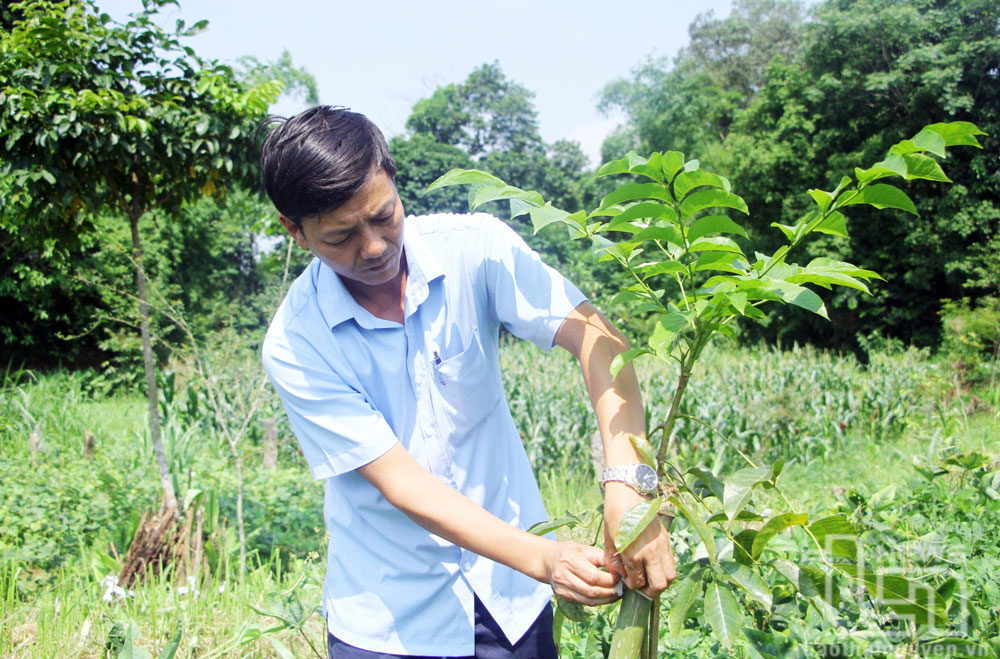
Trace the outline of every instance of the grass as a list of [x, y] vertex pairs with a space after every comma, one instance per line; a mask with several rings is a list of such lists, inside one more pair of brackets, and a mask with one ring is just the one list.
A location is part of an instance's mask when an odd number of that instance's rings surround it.
[[[287, 428], [283, 429], [278, 470], [263, 472], [259, 439], [251, 437], [243, 448], [248, 467], [247, 510], [254, 559], [243, 579], [233, 578], [232, 553], [221, 556], [216, 571], [197, 584], [200, 595], [178, 592], [179, 584], [169, 573], [136, 589], [136, 596], [105, 603], [101, 580], [119, 567], [107, 544], [127, 537], [132, 511], [154, 504], [157, 486], [145, 431], [145, 403], [138, 395], [107, 396], [92, 386], [86, 374], [59, 373], [41, 377], [15, 372], [0, 383], [0, 567], [0, 657], [102, 657], [112, 632], [134, 622], [140, 633], [136, 644], [157, 657], [181, 625], [178, 657], [313, 655], [308, 639], [322, 651], [324, 623], [316, 613], [299, 630], [253, 610], [272, 611], [294, 594], [309, 609], [320, 601], [322, 570], [321, 492], [308, 475]], [[828, 509], [849, 487], [870, 494], [889, 485], [903, 486], [914, 477], [913, 460], [925, 465], [951, 454], [975, 450], [994, 457], [1000, 454], [998, 390], [967, 392], [956, 388], [945, 368], [915, 350], [879, 353], [867, 368], [853, 358], [803, 348], [785, 352], [752, 348], [713, 350], [692, 382], [687, 413], [703, 418], [759, 460], [788, 459], [782, 489], [806, 509]], [[576, 364], [557, 350], [538, 368], [540, 354], [532, 345], [506, 345], [502, 354], [510, 407], [535, 465], [546, 506], [553, 518], [596, 509], [603, 499], [590, 462], [588, 438], [596, 427]], [[233, 478], [226, 454], [197, 406], [198, 392], [176, 391], [176, 407], [168, 406], [175, 432], [190, 439], [174, 453], [182, 488], [215, 493], [221, 518], [232, 517]], [[676, 462], [687, 467], [703, 464], [727, 473], [740, 466], [737, 455], [714, 432], [689, 422], [678, 429]], [[639, 374], [654, 424], [669, 402], [672, 371], [665, 365], [642, 363]], [[559, 537], [588, 543], [600, 538], [599, 522], [584, 514], [583, 524], [558, 530]], [[581, 656], [599, 623], [566, 631], [566, 656]], [[94, 433], [94, 457], [84, 456], [84, 436]]]

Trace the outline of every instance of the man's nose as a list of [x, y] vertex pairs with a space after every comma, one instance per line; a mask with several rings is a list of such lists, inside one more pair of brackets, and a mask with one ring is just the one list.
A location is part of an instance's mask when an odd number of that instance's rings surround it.
[[387, 246], [386, 240], [375, 230], [368, 228], [362, 238], [361, 256], [365, 259], [372, 259], [377, 258], [383, 254]]

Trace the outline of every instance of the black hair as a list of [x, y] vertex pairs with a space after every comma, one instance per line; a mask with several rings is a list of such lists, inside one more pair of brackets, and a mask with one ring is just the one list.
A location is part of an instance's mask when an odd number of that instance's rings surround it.
[[366, 184], [374, 172], [382, 170], [394, 181], [396, 166], [382, 133], [367, 117], [346, 108], [324, 105], [311, 108], [289, 118], [269, 117], [261, 123], [258, 132], [269, 131], [263, 141], [260, 158], [261, 175], [265, 191], [279, 212], [300, 227], [303, 220], [332, 211], [345, 203]]

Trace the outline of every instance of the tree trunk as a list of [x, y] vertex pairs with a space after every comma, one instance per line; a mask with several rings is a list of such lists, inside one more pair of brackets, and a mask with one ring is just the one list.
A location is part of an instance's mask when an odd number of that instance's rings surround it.
[[142, 341], [144, 366], [148, 395], [149, 428], [163, 492], [163, 505], [166, 510], [177, 511], [177, 501], [161, 437], [158, 407], [158, 394], [151, 343], [147, 289], [147, 283], [143, 265], [143, 256], [138, 227], [138, 222], [142, 214], [134, 202], [129, 216], [136, 272], [135, 276], [140, 302], [140, 324]]
[[267, 470], [273, 470], [277, 468], [277, 424], [275, 418], [268, 418], [264, 423], [263, 468]]

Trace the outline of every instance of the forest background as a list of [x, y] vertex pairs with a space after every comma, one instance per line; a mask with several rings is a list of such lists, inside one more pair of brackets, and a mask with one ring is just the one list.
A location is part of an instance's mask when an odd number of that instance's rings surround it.
[[[155, 26], [156, 1], [122, 24], [100, 14], [99, 3], [4, 2], [0, 16], [0, 360], [5, 367], [0, 406], [0, 604], [0, 627], [33, 598], [82, 575], [118, 570], [142, 510], [157, 501], [150, 438], [134, 402], [152, 387], [144, 376], [136, 261], [148, 279], [149, 325], [168, 471], [182, 508], [204, 508], [212, 573], [225, 579], [254, 561], [269, 562], [268, 577], [320, 549], [318, 502], [277, 402], [263, 387], [257, 357], [262, 334], [287, 284], [308, 262], [306, 253], [292, 249], [257, 181], [255, 127], [282, 93], [317, 102], [314, 78], [286, 55], [270, 63], [245, 58], [232, 65], [200, 59], [183, 41], [207, 25]], [[825, 296], [831, 322], [793, 311], [777, 311], [764, 323], [741, 325], [739, 339], [761, 388], [782, 380], [811, 419], [784, 397], [743, 402], [742, 379], [707, 380], [726, 396], [695, 396], [698, 414], [737, 434], [754, 455], [825, 455], [851, 434], [867, 450], [903, 431], [911, 414], [939, 418], [943, 437], [956, 419], [993, 407], [968, 392], [996, 392], [996, 362], [1000, 341], [1000, 6], [988, 0], [825, 0], [809, 6], [790, 0], [737, 0], [729, 16], [701, 15], [690, 26], [690, 43], [674, 59], [651, 58], [603, 86], [599, 106], [627, 118], [602, 146], [602, 159], [676, 149], [728, 178], [750, 207], [749, 238], [773, 250], [780, 236], [770, 223], [793, 224], [811, 204], [806, 188], [830, 189], [851, 166], [879, 161], [889, 146], [935, 122], [969, 121], [984, 131], [981, 150], [955, 149], [947, 161], [949, 187], [918, 180], [903, 185], [920, 213], [852, 208], [850, 238], [823, 236], [804, 246], [805, 255], [855, 262], [884, 276], [869, 296], [848, 288]], [[531, 91], [507, 76], [498, 62], [485, 62], [464, 79], [444, 85], [414, 105], [403, 134], [391, 138], [399, 191], [408, 214], [468, 211], [467, 195], [454, 187], [424, 195], [427, 185], [449, 169], [479, 167], [568, 209], [596, 207], [607, 190], [577, 142], [541, 138]], [[589, 467], [585, 396], [552, 381], [507, 381], [508, 395], [540, 479]], [[535, 235], [524, 217], [510, 221], [525, 239], [633, 337], [649, 332], [648, 321], [619, 304], [616, 273], [556, 230]], [[689, 445], [712, 453], [718, 440], [692, 425], [684, 429]], [[512, 372], [532, 372], [529, 355], [512, 350], [507, 365]], [[778, 359], [768, 346], [808, 345], [804, 354]], [[670, 403], [648, 386], [647, 406], [660, 410]], [[0, 633], [0, 650], [21, 647], [25, 639]], [[544, 442], [548, 432], [575, 439], [563, 446]], [[272, 471], [242, 474], [243, 461]], [[246, 599], [256, 601], [253, 580], [244, 580]], [[44, 29], [24, 30], [26, 14]]]
[[[829, 184], [848, 163], [873, 161], [890, 145], [931, 122], [960, 119], [973, 122], [992, 137], [999, 121], [996, 8], [990, 2], [941, 2], [820, 3], [808, 14], [799, 2], [738, 2], [729, 17], [701, 16], [690, 26], [691, 42], [674, 60], [652, 59], [604, 87], [600, 102], [604, 108], [623, 110], [628, 119], [603, 145], [604, 160], [629, 151], [678, 150], [697, 156], [705, 166], [728, 177], [746, 199], [754, 217], [790, 225], [808, 202], [792, 193]], [[791, 314], [752, 331], [753, 337], [856, 350], [859, 338], [875, 332], [921, 346], [938, 346], [942, 340], [942, 314], [996, 313], [1000, 268], [1000, 177], [994, 140], [988, 137], [983, 150], [954, 163], [956, 185], [940, 190], [914, 182], [919, 216], [898, 212], [859, 216], [849, 241], [831, 239], [810, 245], [811, 253], [865, 264], [888, 279], [868, 297], [856, 291], [839, 292], [830, 303], [831, 324]], [[35, 367], [97, 367], [127, 378], [136, 359], [135, 302], [119, 293], [131, 288], [130, 241], [125, 224], [104, 209], [57, 228], [43, 217], [15, 218], [7, 201], [2, 226], [0, 360]], [[539, 134], [531, 91], [505, 76], [498, 63], [485, 63], [464, 80], [443, 86], [414, 106], [403, 134], [390, 145], [399, 163], [398, 187], [408, 213], [467, 210], [462, 192], [420, 196], [424, 187], [449, 168], [477, 166], [519, 187], [538, 190], [558, 207], [577, 208], [600, 199], [603, 189], [589, 182], [587, 160], [576, 142], [545, 143]], [[225, 327], [259, 331], [267, 322], [283, 252], [277, 223], [251, 174], [247, 179], [219, 182], [176, 209], [148, 213], [141, 222], [152, 285], [187, 316], [198, 338]], [[523, 223], [518, 227], [534, 247], [593, 294], [612, 289], [585, 253], [550, 235], [535, 237]], [[244, 60], [231, 74], [247, 83], [270, 75], [285, 82], [285, 93], [316, 97], [310, 75], [285, 58], [272, 64]], [[155, 318], [158, 355], [182, 342], [176, 326]], [[16, 164], [18, 126], [11, 122], [2, 142], [5, 173]], [[15, 15], [5, 2], [4, 27], [9, 30]], [[33, 194], [46, 194], [46, 180], [38, 179]], [[773, 232], [764, 224], [750, 229], [761, 236]], [[8, 97], [4, 107], [9, 113], [18, 101]], [[255, 152], [250, 147], [243, 157], [252, 164]], [[305, 258], [296, 252], [295, 274]]]

